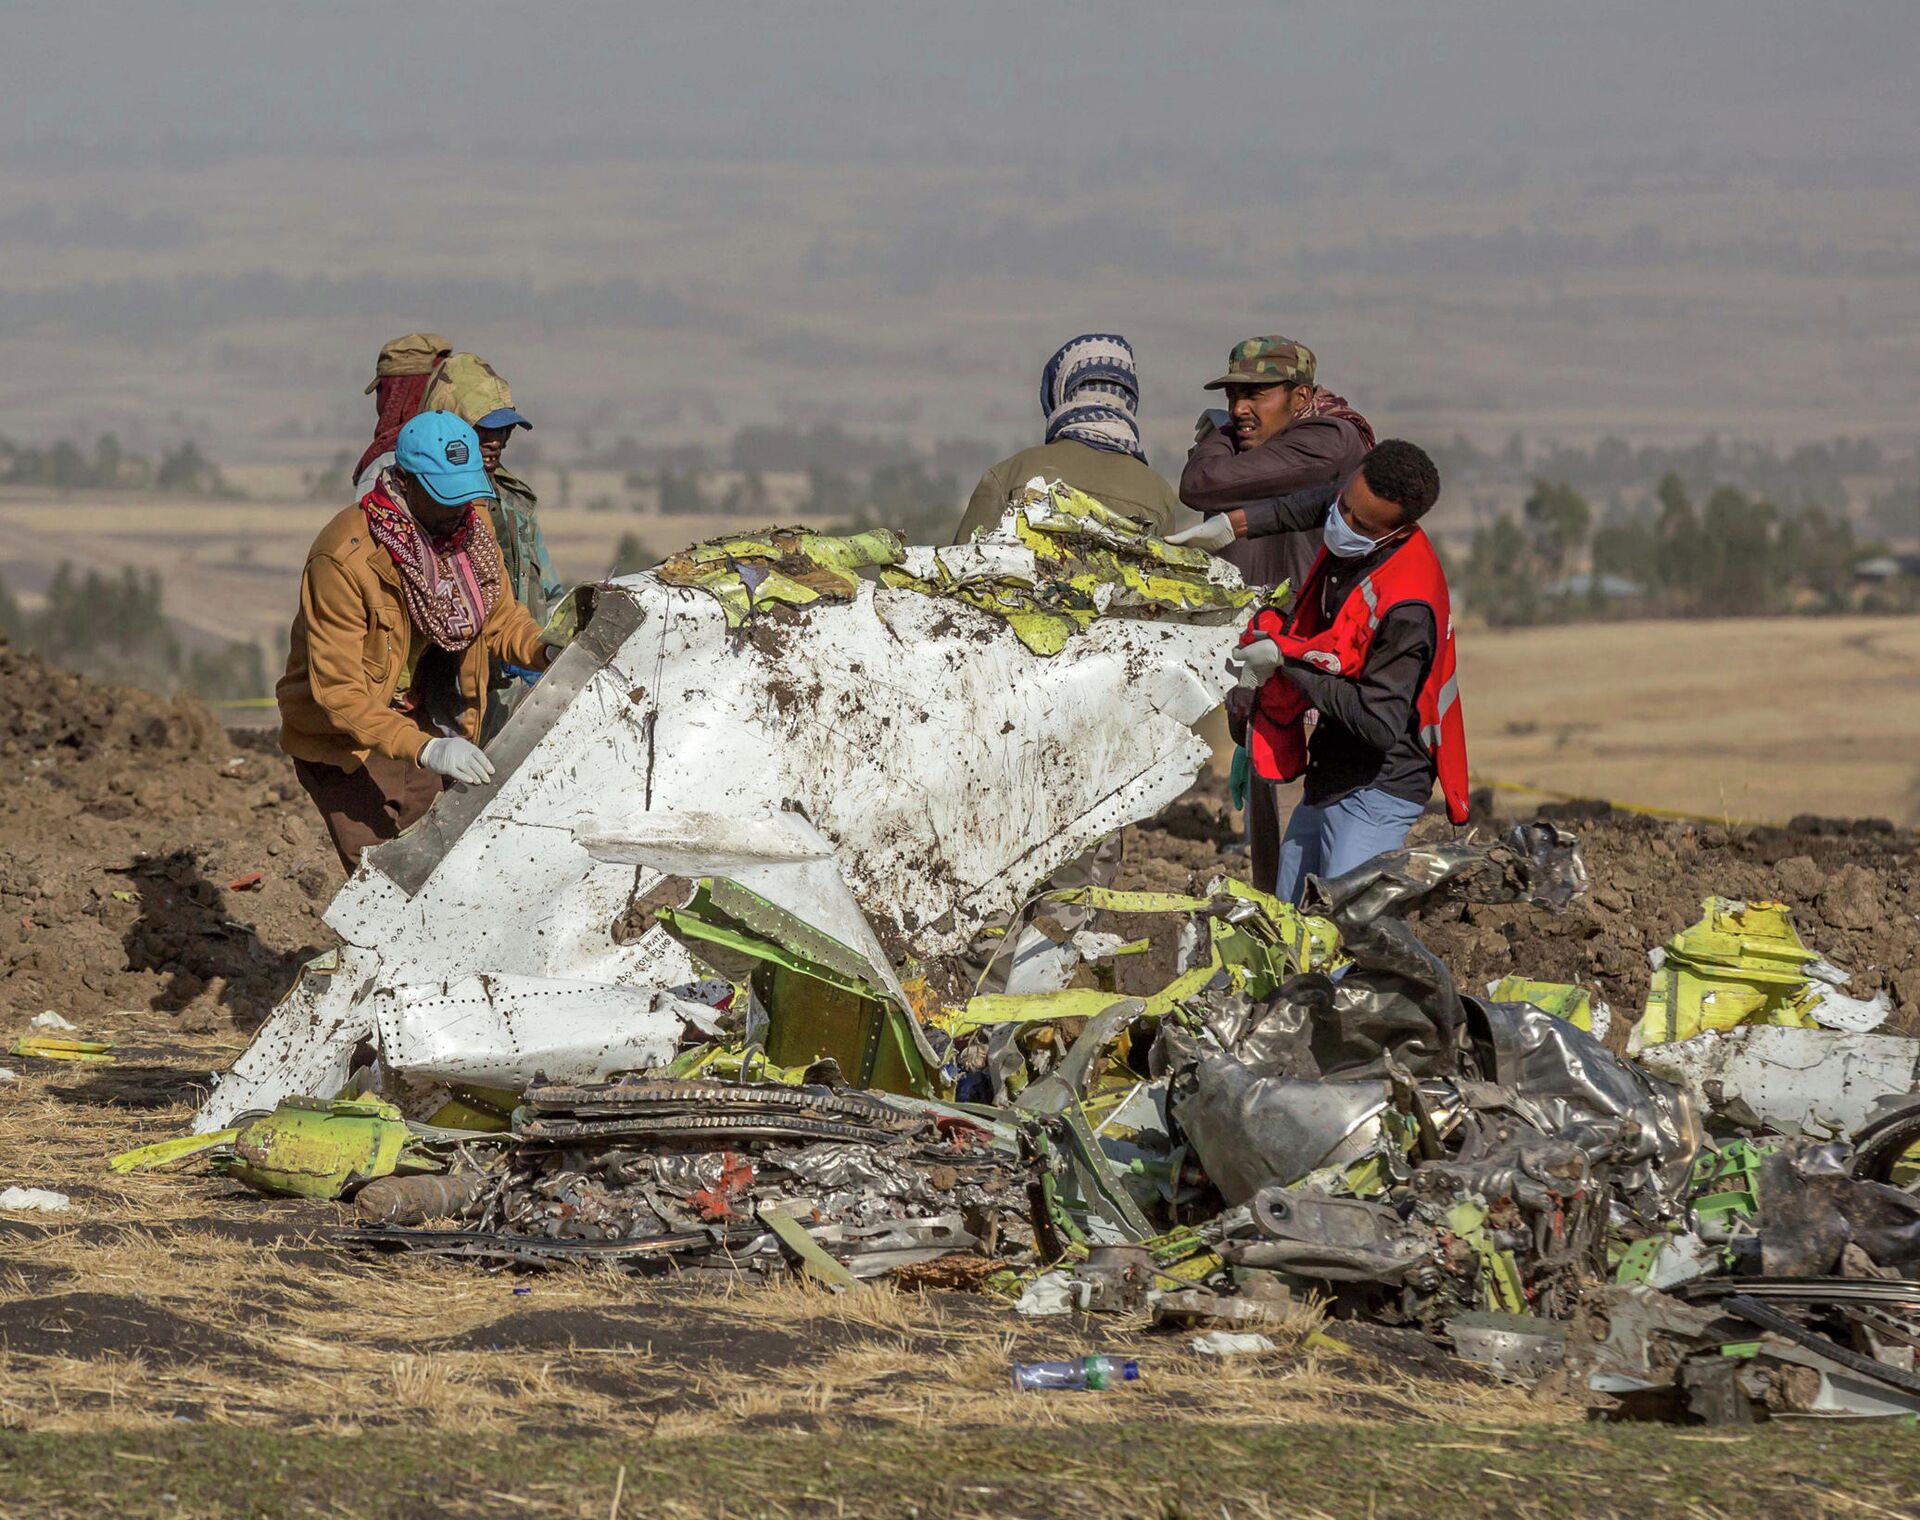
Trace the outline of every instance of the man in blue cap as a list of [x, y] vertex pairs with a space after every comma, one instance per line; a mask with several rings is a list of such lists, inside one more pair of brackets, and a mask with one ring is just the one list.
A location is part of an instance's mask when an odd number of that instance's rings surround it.
[[[515, 405], [506, 379], [481, 357], [463, 351], [446, 357], [434, 374], [422, 399], [423, 409], [452, 412], [472, 425], [480, 439], [481, 458], [495, 493], [488, 510], [516, 598], [542, 625], [566, 591], [554, 572], [537, 517], [537, 499], [529, 484], [503, 469], [502, 456], [515, 430], [533, 425]], [[496, 663], [490, 679], [490, 698], [482, 732], [486, 739], [499, 730], [528, 686], [515, 672]]]
[[423, 411], [400, 428], [394, 458], [359, 502], [336, 515], [315, 539], [303, 569], [300, 606], [292, 626], [287, 668], [276, 689], [282, 720], [281, 741], [349, 871], [367, 846], [393, 837], [418, 819], [448, 782], [484, 784], [494, 769], [479, 744], [491, 660], [543, 671], [553, 655], [515, 594], [486, 510], [495, 496], [475, 429], [451, 412]]

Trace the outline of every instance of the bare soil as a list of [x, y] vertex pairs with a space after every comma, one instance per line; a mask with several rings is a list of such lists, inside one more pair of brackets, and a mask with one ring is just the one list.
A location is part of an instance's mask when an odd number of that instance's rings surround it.
[[343, 879], [337, 860], [271, 732], [226, 732], [194, 698], [169, 698], [86, 680], [0, 643], [0, 816], [4, 816], [6, 850], [0, 858], [0, 1010], [29, 1016], [49, 1008], [79, 1025], [120, 1009], [169, 1014], [179, 1030], [251, 1029], [286, 988], [298, 963], [335, 942], [318, 915]]

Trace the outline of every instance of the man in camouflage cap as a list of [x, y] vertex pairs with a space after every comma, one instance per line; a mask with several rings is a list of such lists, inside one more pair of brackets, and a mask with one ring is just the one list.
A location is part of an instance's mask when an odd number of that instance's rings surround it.
[[1206, 383], [1204, 389], [1225, 389], [1231, 386], [1258, 387], [1278, 385], [1312, 387], [1317, 363], [1314, 354], [1306, 345], [1278, 336], [1248, 338], [1234, 346], [1230, 353], [1227, 372]]
[[[1304, 343], [1274, 335], [1249, 338], [1233, 346], [1225, 373], [1206, 383], [1206, 389], [1225, 391], [1226, 408], [1203, 412], [1179, 485], [1182, 503], [1206, 515], [1206, 521], [1174, 538], [1216, 553], [1237, 567], [1248, 584], [1271, 588], [1284, 581], [1300, 587], [1320, 548], [1321, 532], [1278, 532], [1247, 538], [1246, 509], [1254, 503], [1348, 480], [1376, 441], [1370, 424], [1343, 399], [1318, 384], [1316, 356]], [[1280, 846], [1280, 802], [1270, 784], [1254, 780], [1247, 795], [1247, 821], [1254, 879], [1264, 884], [1277, 878]]]
[[[503, 451], [516, 428], [531, 429], [532, 423], [516, 408], [506, 379], [478, 356], [464, 352], [452, 354], [438, 367], [422, 399], [421, 410], [452, 412], [473, 426], [480, 441], [481, 461], [496, 490], [489, 512], [502, 552], [503, 568], [517, 598], [537, 622], [542, 624], [566, 593], [554, 571], [537, 518], [537, 498], [529, 485], [501, 467]], [[500, 728], [527, 685], [512, 672], [496, 667], [482, 741]]]
[[1209, 522], [1183, 536], [1196, 546], [1211, 549], [1237, 566], [1250, 585], [1273, 586], [1285, 579], [1300, 584], [1318, 548], [1315, 534], [1279, 534], [1249, 542], [1230, 514], [1235, 507], [1347, 479], [1375, 440], [1367, 420], [1338, 396], [1316, 383], [1317, 360], [1307, 345], [1279, 336], [1260, 336], [1235, 344], [1225, 373], [1207, 382], [1205, 388], [1225, 391], [1226, 408], [1203, 412], [1179, 485], [1182, 503], [1209, 516]]

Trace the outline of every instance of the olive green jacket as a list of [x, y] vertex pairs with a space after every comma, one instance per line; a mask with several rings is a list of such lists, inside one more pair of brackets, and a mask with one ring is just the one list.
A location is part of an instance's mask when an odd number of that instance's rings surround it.
[[975, 489], [954, 537], [955, 544], [969, 541], [975, 529], [998, 524], [1011, 496], [1035, 476], [1061, 481], [1093, 497], [1115, 512], [1139, 520], [1161, 537], [1172, 531], [1179, 499], [1174, 487], [1139, 459], [1126, 454], [1100, 450], [1075, 440], [1064, 439], [1026, 449], [989, 468]]

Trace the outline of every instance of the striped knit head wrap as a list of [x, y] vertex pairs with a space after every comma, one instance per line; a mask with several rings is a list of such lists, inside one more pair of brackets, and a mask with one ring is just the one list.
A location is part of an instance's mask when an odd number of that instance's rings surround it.
[[1117, 334], [1082, 334], [1062, 346], [1047, 362], [1042, 375], [1041, 405], [1046, 418], [1046, 442], [1068, 438], [1104, 451], [1128, 454], [1145, 462], [1136, 414], [1139, 392], [1134, 352], [1125, 338]]

